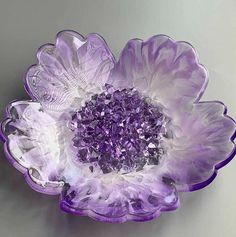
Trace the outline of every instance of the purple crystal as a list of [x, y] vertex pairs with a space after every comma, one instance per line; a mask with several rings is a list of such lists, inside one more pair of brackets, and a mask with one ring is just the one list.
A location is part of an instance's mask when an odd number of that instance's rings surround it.
[[129, 172], [142, 169], [145, 164], [152, 165], [157, 165], [164, 149], [160, 146], [160, 140], [163, 134], [162, 128], [165, 124], [166, 118], [161, 112], [160, 108], [152, 103], [146, 98], [142, 96], [136, 90], [132, 89], [115, 90], [107, 84], [104, 92], [92, 96], [90, 101], [87, 101], [83, 107], [73, 115], [71, 125], [75, 135], [73, 140], [74, 146], [78, 148], [77, 156], [79, 161], [85, 163], [90, 163], [101, 168], [104, 174], [113, 171]]
[[[4, 144], [4, 150], [11, 164], [23, 174], [27, 182], [34, 190], [51, 195], [60, 195], [60, 208], [69, 213], [88, 216], [96, 220], [115, 223], [130, 221], [145, 221], [158, 217], [162, 212], [176, 209], [180, 206], [179, 194], [203, 188], [211, 183], [216, 176], [219, 169], [232, 160], [236, 153], [234, 140], [236, 136], [236, 122], [228, 116], [226, 106], [221, 101], [200, 101], [208, 82], [208, 72], [199, 62], [196, 52], [189, 43], [176, 41], [164, 35], [153, 36], [147, 40], [135, 39], [129, 40], [117, 59], [114, 58], [103, 38], [96, 34], [89, 34], [86, 38], [74, 31], [62, 31], [57, 35], [56, 44], [46, 44], [37, 51], [37, 64], [30, 67], [25, 76], [25, 87], [32, 100], [11, 102], [6, 108], [6, 119], [2, 121], [0, 134]], [[90, 94], [94, 96], [81, 108], [81, 103]], [[104, 87], [103, 93], [97, 94], [97, 88]], [[113, 88], [126, 88], [126, 90], [117, 90]], [[158, 100], [158, 105], [151, 101]], [[140, 95], [145, 92], [146, 98]]]

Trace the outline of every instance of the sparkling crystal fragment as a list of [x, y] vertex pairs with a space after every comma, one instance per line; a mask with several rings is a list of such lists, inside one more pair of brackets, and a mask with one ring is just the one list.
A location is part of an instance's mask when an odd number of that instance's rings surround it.
[[107, 84], [103, 93], [91, 96], [91, 100], [87, 101], [83, 107], [72, 116], [71, 126], [75, 134], [73, 141], [74, 146], [78, 149], [77, 157], [79, 162], [90, 163], [101, 168], [104, 174], [114, 171], [127, 173], [136, 170], [141, 170], [146, 165], [157, 165], [163, 152], [160, 141], [164, 132], [167, 119], [163, 114], [160, 107], [150, 102], [150, 100], [141, 95], [138, 91], [131, 89], [116, 90]]

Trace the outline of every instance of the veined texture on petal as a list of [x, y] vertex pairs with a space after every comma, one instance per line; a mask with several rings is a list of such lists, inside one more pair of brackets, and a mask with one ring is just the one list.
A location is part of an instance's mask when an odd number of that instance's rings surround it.
[[60, 149], [57, 136], [58, 133], [55, 120], [47, 114], [43, 112], [41, 105], [39, 103], [30, 101], [17, 101], [12, 103], [11, 103], [7, 109], [8, 118], [2, 123], [2, 131], [4, 135], [5, 145], [5, 150], [12, 164], [19, 170], [25, 174], [27, 181], [36, 190], [44, 193], [53, 194], [59, 193], [64, 183], [57, 179], [59, 170], [58, 171], [59, 165]]
[[99, 91], [106, 82], [110, 72], [111, 68], [113, 68], [114, 62], [113, 56], [109, 50], [104, 40], [98, 34], [90, 34], [85, 38], [73, 31], [62, 31], [57, 36], [55, 45], [51, 44], [46, 44], [39, 48], [37, 55], [38, 63], [29, 69], [26, 76], [26, 88], [30, 95], [40, 103], [46, 110], [61, 111], [69, 108], [72, 109], [83, 99], [90, 93]]
[[179, 198], [175, 187], [172, 182], [167, 181], [162, 177], [162, 173], [157, 173], [155, 168], [146, 172], [131, 173], [126, 175], [114, 174], [108, 174], [104, 176], [87, 177], [81, 178], [76, 182], [64, 187], [61, 197], [61, 208], [67, 212], [82, 215], [87, 215], [96, 220], [112, 222], [124, 222], [129, 220], [138, 221], [143, 221], [152, 219], [159, 216], [162, 211], [168, 211], [173, 210], [179, 207]]
[[232, 159], [235, 154], [235, 145], [233, 141], [236, 133], [235, 123], [231, 118], [226, 115], [226, 107], [221, 102], [214, 101], [210, 102], [201, 102], [193, 104], [193, 106], [185, 111], [180, 118], [174, 121], [176, 128], [173, 132], [174, 134], [173, 139], [169, 141], [168, 157], [166, 160], [166, 164], [169, 170], [168, 171], [171, 177], [175, 180], [179, 190], [187, 191], [202, 188], [211, 182], [214, 178], [218, 169], [222, 167]]
[[207, 73], [205, 68], [199, 64], [197, 56], [195, 51], [191, 45], [185, 42], [177, 41], [177, 42], [164, 35], [158, 35], [152, 37], [146, 41], [135, 39], [128, 41], [128, 42], [123, 50], [117, 63], [111, 73], [109, 80], [109, 82], [119, 88], [129, 87], [133, 87], [141, 91], [148, 96], [160, 102], [166, 107], [171, 108], [181, 104], [193, 102], [199, 99], [207, 84]]
[[226, 108], [223, 103], [215, 101], [201, 103], [200, 99], [207, 85], [208, 77], [206, 69], [199, 63], [197, 55], [192, 46], [186, 42], [176, 41], [165, 35], [156, 35], [145, 41], [134, 39], [128, 41], [117, 63], [103, 38], [96, 34], [90, 34], [84, 37], [73, 31], [62, 31], [57, 36], [55, 44], [47, 44], [39, 48], [37, 55], [38, 62], [28, 69], [25, 79], [25, 88], [33, 100], [12, 102], [7, 108], [6, 118], [2, 123], [1, 129], [6, 154], [13, 165], [24, 174], [28, 183], [36, 190], [43, 193], [60, 195], [60, 207], [70, 213], [88, 216], [100, 221], [120, 223], [130, 220], [137, 221], [145, 221], [158, 217], [162, 212], [173, 210], [179, 207], [179, 192], [196, 190], [205, 187], [215, 178], [217, 171], [231, 160], [236, 152], [234, 141], [236, 134], [236, 122], [226, 114]]

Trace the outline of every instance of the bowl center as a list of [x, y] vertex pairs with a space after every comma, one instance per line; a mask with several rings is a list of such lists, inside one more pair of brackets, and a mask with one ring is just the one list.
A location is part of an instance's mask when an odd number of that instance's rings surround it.
[[103, 93], [93, 95], [89, 101], [85, 102], [85, 105], [78, 110], [72, 117], [71, 126], [74, 133], [73, 144], [78, 150], [77, 154], [78, 162], [87, 163], [91, 163], [91, 172], [94, 166], [99, 166], [104, 173], [109, 173], [113, 171], [118, 172], [127, 173], [140, 170], [146, 165], [158, 165], [161, 157], [164, 151], [161, 145], [161, 139], [166, 132], [166, 127], [167, 117], [161, 112], [161, 108], [153, 103], [150, 98], [144, 97], [136, 89], [126, 89], [118, 90], [107, 84]]

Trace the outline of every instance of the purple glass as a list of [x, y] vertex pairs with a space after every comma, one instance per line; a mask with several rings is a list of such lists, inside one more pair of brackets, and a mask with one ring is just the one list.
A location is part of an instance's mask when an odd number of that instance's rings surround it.
[[185, 42], [176, 41], [164, 35], [156, 35], [145, 41], [134, 39], [128, 41], [117, 62], [102, 37], [96, 34], [89, 34], [86, 38], [76, 32], [67, 30], [58, 33], [55, 45], [47, 44], [40, 47], [37, 53], [38, 63], [29, 68], [25, 77], [25, 88], [32, 99], [25, 101], [13, 101], [7, 107], [6, 119], [2, 122], [1, 131], [6, 155], [14, 167], [23, 173], [28, 184], [36, 191], [52, 195], [60, 195], [60, 206], [62, 210], [75, 214], [88, 216], [97, 220], [118, 223], [128, 221], [145, 221], [158, 217], [162, 212], [174, 210], [180, 206], [179, 193], [200, 189], [210, 184], [217, 175], [217, 171], [231, 160], [236, 152], [234, 141], [236, 134], [236, 128], [234, 120], [228, 116], [225, 105], [218, 101], [199, 101], [208, 83], [208, 72], [199, 62], [195, 51], [191, 45]]

